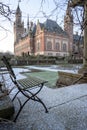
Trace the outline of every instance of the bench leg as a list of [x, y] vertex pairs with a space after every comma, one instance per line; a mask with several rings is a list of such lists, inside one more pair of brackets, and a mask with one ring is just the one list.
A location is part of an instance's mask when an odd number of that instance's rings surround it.
[[30, 99], [28, 98], [21, 106], [20, 108], [13, 121], [16, 122], [17, 119], [20, 113], [25, 105]]
[[12, 100], [12, 103], [16, 97], [19, 93], [21, 91], [18, 91], [14, 96]]
[[[25, 105], [30, 99], [34, 101], [36, 101], [42, 104], [45, 109], [45, 112], [48, 113], [48, 110], [46, 106], [40, 98], [36, 96], [37, 93], [34, 94], [28, 90], [24, 90], [26, 91], [21, 91], [21, 92], [24, 96], [25, 97], [27, 98], [25, 102], [22, 104], [21, 102], [20, 108], [16, 116], [13, 121], [16, 122], [17, 119], [20, 113]], [[15, 94], [15, 95], [13, 99], [14, 100], [17, 95], [18, 95], [19, 91]], [[27, 92], [31, 94], [31, 96], [29, 96], [25, 93]]]
[[[17, 119], [20, 113], [25, 105], [25, 104], [32, 98], [28, 99], [23, 103], [18, 112], [13, 121], [16, 122]], [[37, 97], [37, 99], [31, 99], [38, 102], [42, 104], [45, 109], [45, 112], [48, 113], [48, 109], [47, 108], [40, 98]]]
[[40, 98], [35, 95], [39, 93], [38, 92], [34, 94], [30, 91], [28, 90], [25, 91], [29, 92], [32, 96], [31, 95], [30, 99], [38, 102], [42, 104], [45, 109], [45, 112], [48, 113], [47, 107], [46, 106]]
[[[48, 110], [46, 106], [43, 102], [39, 97], [35, 96], [37, 99], [34, 99], [34, 100], [42, 104], [45, 109], [45, 112], [48, 113]], [[33, 99], [32, 99], [32, 100], [33, 100]]]

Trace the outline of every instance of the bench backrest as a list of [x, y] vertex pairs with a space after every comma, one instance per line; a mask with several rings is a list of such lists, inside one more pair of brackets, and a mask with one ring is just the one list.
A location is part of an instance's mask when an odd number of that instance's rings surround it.
[[7, 56], [3, 56], [2, 60], [5, 65], [6, 66], [9, 73], [12, 77], [13, 78], [16, 80], [16, 77], [14, 72], [7, 58], [5, 57]]

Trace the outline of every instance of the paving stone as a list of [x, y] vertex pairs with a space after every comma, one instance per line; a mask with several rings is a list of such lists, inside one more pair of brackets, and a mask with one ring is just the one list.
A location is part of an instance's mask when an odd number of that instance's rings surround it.
[[18, 126], [14, 123], [10, 121], [5, 119], [4, 121], [2, 118], [2, 122], [0, 119], [0, 130], [20, 130], [20, 128], [18, 128]]

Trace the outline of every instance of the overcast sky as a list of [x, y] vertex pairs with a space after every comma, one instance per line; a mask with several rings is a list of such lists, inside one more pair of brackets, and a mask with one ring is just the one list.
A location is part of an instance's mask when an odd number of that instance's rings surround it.
[[[28, 14], [29, 16], [29, 20], [35, 22], [33, 23], [37, 23], [38, 18], [40, 22], [43, 22], [48, 18], [55, 20], [56, 20], [59, 25], [63, 28], [64, 18], [66, 7], [66, 0], [58, 0], [56, 1], [59, 3], [54, 2], [56, 3], [52, 2], [57, 0], [43, 0], [42, 0], [43, 2], [41, 7], [41, 0], [22, 0], [21, 1], [19, 4], [20, 8], [22, 12], [22, 20], [23, 20], [25, 24], [25, 28], [27, 23], [26, 22]], [[14, 38], [13, 27], [13, 23], [15, 19], [15, 15], [11, 15], [11, 22], [10, 22], [4, 18], [3, 19], [0, 15], [0, 27], [1, 25], [0, 30], [0, 53], [1, 51], [5, 52], [7, 51], [14, 52]], [[10, 6], [11, 10], [15, 11], [18, 5], [18, 0], [0, 0], [0, 2], [2, 2], [7, 5]], [[56, 10], [55, 8], [56, 6], [54, 5], [58, 4], [58, 8]], [[2, 29], [1, 27], [3, 27], [8, 30], [7, 31]]]

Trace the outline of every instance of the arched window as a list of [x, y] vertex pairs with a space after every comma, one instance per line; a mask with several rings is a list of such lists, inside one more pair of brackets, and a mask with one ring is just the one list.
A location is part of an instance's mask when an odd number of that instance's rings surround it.
[[63, 50], [64, 52], [68, 50], [67, 49], [65, 42], [63, 45]]
[[36, 51], [40, 51], [40, 42], [37, 42], [36, 47]]
[[56, 41], [54, 48], [55, 50], [59, 51], [60, 49], [60, 44], [57, 42]]
[[47, 43], [46, 49], [48, 50], [52, 50], [52, 43], [50, 41], [48, 42]]

